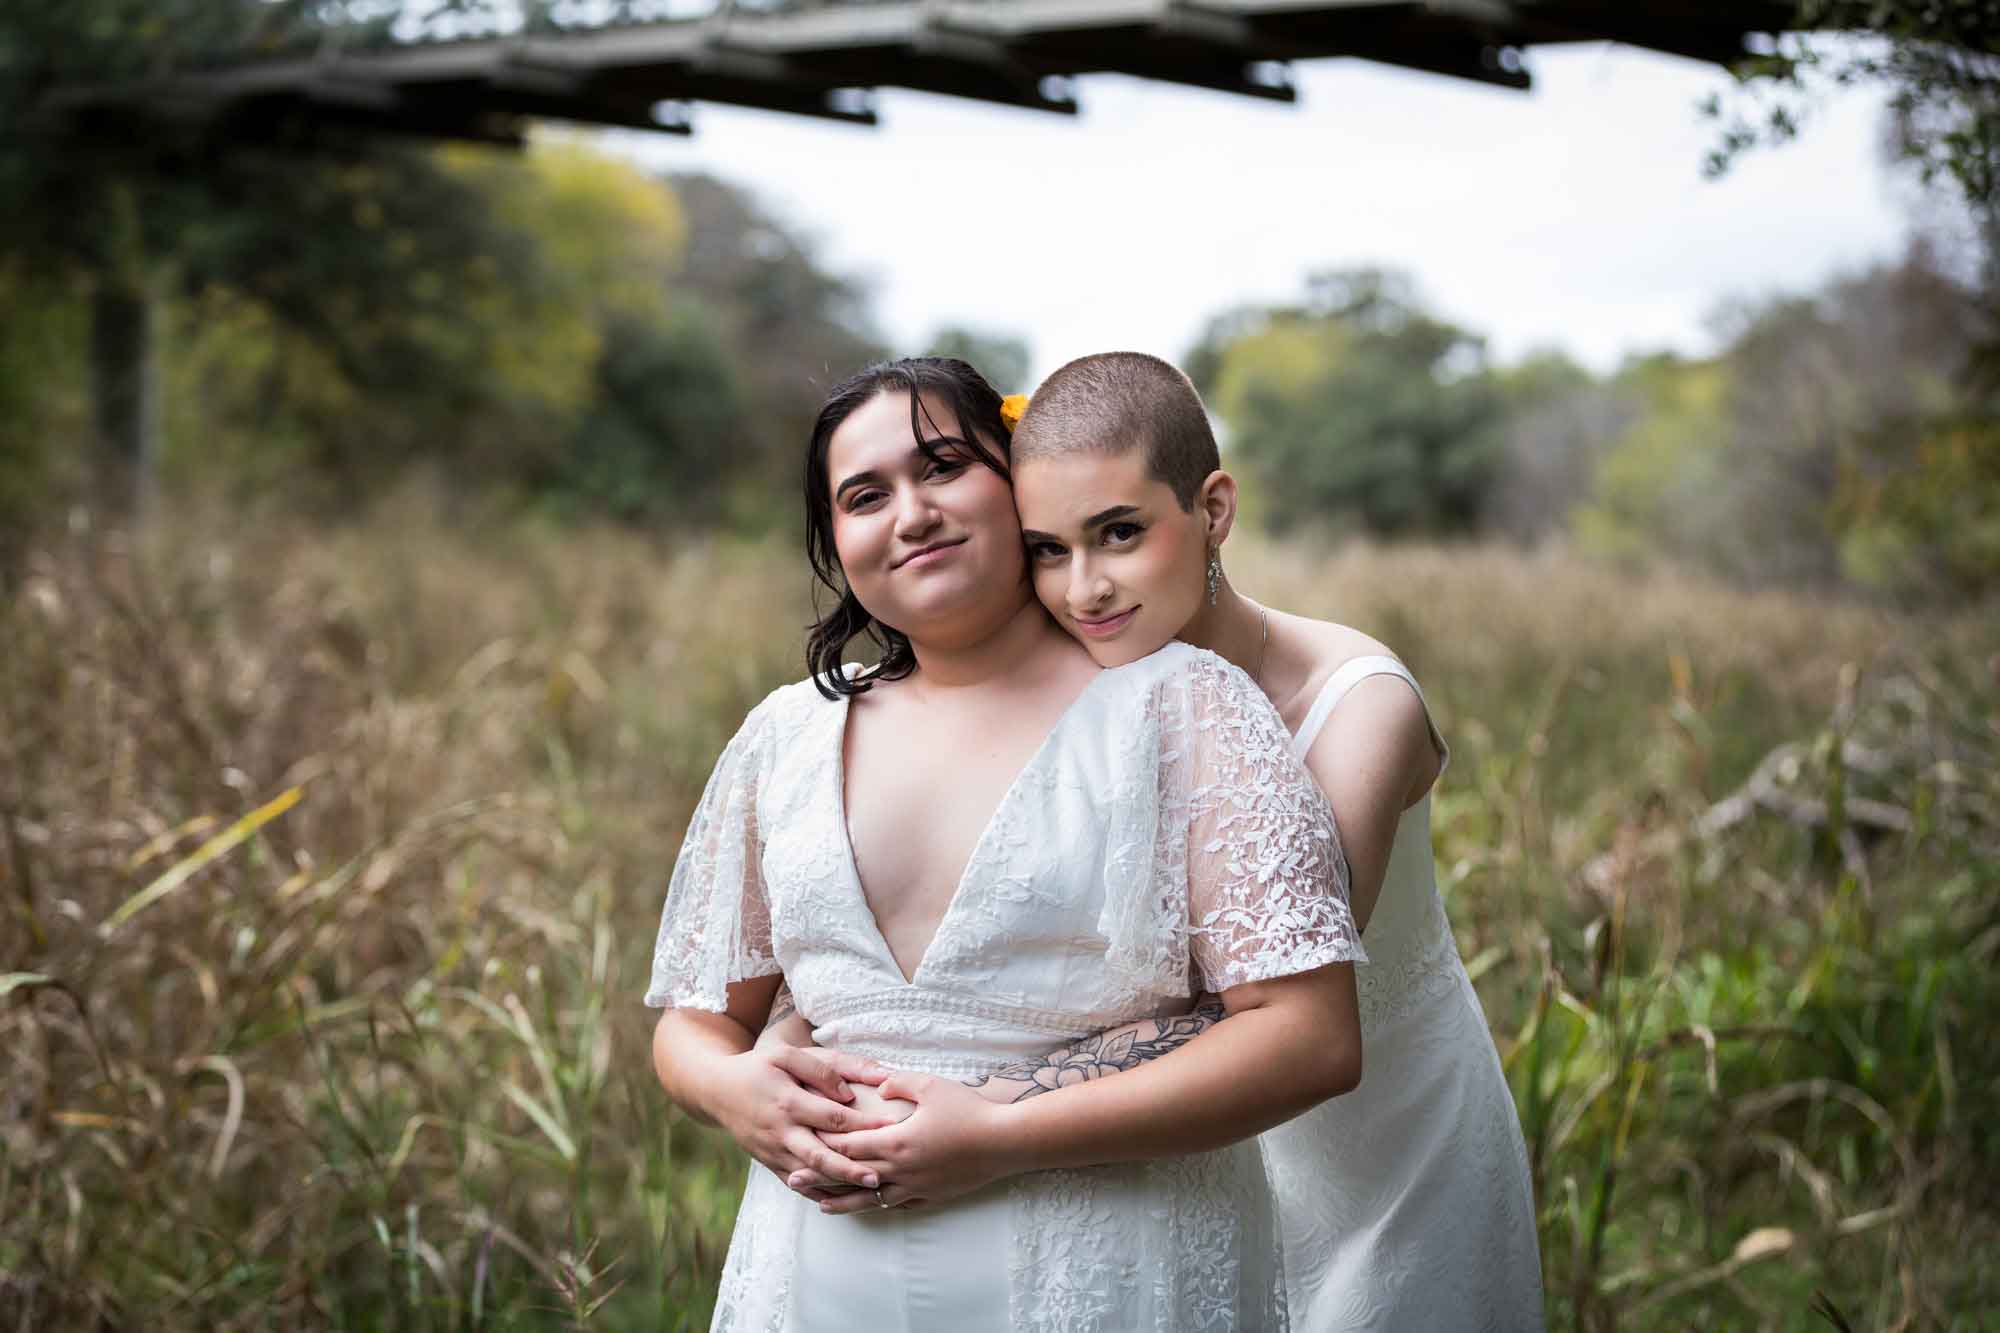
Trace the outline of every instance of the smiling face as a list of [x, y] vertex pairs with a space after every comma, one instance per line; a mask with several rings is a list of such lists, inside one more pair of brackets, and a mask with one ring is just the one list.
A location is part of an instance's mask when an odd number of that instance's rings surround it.
[[923, 444], [913, 437], [910, 395], [885, 391], [854, 410], [830, 437], [827, 454], [827, 482], [832, 495], [832, 534], [841, 569], [856, 598], [876, 619], [917, 641], [977, 634], [1002, 622], [1022, 604], [1023, 559], [1018, 519], [1007, 480], [977, 460], [957, 421], [941, 403], [925, 398], [918, 426]]
[[1106, 454], [1088, 451], [1034, 458], [1016, 465], [1015, 493], [1036, 594], [1048, 612], [1104, 666], [1122, 665], [1154, 652], [1178, 635], [1204, 609], [1206, 559], [1212, 539], [1211, 514], [1199, 496], [1191, 512], [1182, 508], [1170, 486], [1151, 475], [1143, 448]]

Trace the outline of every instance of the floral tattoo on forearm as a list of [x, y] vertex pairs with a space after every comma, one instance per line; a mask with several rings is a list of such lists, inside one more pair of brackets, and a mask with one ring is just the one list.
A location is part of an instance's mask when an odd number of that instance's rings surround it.
[[[1183, 1046], [1227, 1016], [1221, 1000], [1206, 996], [1190, 1013], [1099, 1033], [1060, 1048], [1042, 1057], [1006, 1066], [994, 1073], [965, 1080], [968, 1086], [979, 1088], [991, 1082], [1018, 1082], [1026, 1085], [1011, 1101], [1017, 1102], [1061, 1088], [1134, 1068]], [[1141, 1035], [1152, 1027], [1152, 1036]]]

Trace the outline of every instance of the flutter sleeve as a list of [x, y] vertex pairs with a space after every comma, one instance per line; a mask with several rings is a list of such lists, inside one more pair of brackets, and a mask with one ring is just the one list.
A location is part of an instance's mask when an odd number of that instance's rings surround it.
[[719, 758], [686, 832], [668, 888], [653, 959], [646, 1005], [725, 1011], [729, 984], [780, 972], [772, 947], [770, 911], [762, 874], [758, 803], [776, 744], [774, 710], [769, 699], [749, 716]]
[[1366, 961], [1349, 905], [1346, 866], [1329, 802], [1294, 752], [1279, 716], [1249, 677], [1214, 655], [1203, 654], [1167, 686], [1174, 692], [1163, 711], [1170, 749], [1161, 771], [1185, 801], [1184, 851], [1191, 958], [1209, 991], [1301, 973], [1332, 963]]

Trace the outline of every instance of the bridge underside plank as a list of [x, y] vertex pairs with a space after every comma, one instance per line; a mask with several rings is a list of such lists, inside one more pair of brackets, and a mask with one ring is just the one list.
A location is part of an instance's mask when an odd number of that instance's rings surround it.
[[1764, 4], [1741, 4], [1725, 20], [1713, 9], [1691, 15], [1673, 12], [1680, 7], [1636, 4], [1609, 10], [1586, 3], [1541, 3], [1529, 11], [1527, 44], [1609, 40], [1710, 63], [1727, 64], [1745, 55], [1744, 37], [1747, 32], [1782, 32], [1788, 15], [1784, 7]]
[[713, 101], [861, 124], [876, 123], [866, 88], [901, 87], [1059, 113], [1075, 112], [1076, 102], [1050, 78], [1110, 71], [1284, 102], [1297, 98], [1286, 61], [1352, 57], [1508, 87], [1528, 87], [1520, 47], [1606, 39], [1718, 63], [1742, 57], [1746, 33], [1782, 29], [1792, 13], [1787, 0], [1740, 0], [1725, 7], [1693, 0], [1014, 0], [1010, 3], [821, 3], [798, 11], [610, 28], [575, 34], [410, 46], [224, 69], [139, 87], [68, 94], [75, 107], [210, 104], [220, 115], [245, 106], [416, 133], [487, 139], [518, 134], [507, 118], [539, 118], [685, 132], [685, 122], [653, 113], [660, 102]]

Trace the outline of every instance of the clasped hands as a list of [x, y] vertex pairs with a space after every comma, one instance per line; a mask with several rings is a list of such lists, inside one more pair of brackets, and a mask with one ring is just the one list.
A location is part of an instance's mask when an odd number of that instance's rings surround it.
[[724, 1062], [728, 1067], [714, 1103], [719, 1123], [750, 1155], [828, 1215], [939, 1202], [962, 1196], [1012, 1171], [996, 1145], [1006, 1108], [984, 1100], [962, 1084], [928, 1075], [894, 1072], [877, 1062], [837, 1051], [765, 1041]]

